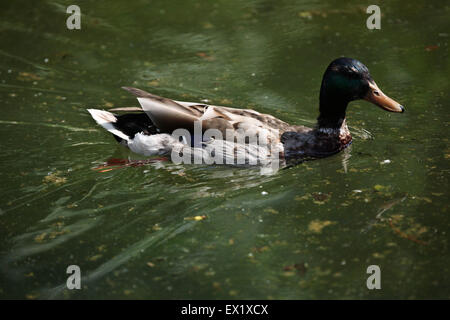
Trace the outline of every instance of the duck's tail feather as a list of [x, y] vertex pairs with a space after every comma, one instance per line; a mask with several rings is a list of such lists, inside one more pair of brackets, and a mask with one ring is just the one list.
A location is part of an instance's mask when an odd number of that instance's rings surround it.
[[130, 137], [115, 126], [115, 125], [117, 121], [117, 117], [113, 114], [107, 111], [95, 109], [87, 109], [87, 110], [91, 115], [95, 121], [105, 129], [114, 135], [118, 141], [125, 140], [127, 143], [130, 139]]
[[136, 134], [141, 133], [144, 135], [151, 135], [158, 134], [159, 131], [148, 116], [144, 113], [132, 113], [120, 115], [115, 115], [112, 113], [107, 111], [95, 109], [88, 109], [88, 111], [97, 123], [111, 133], [112, 133], [118, 142], [124, 141], [128, 143], [132, 138], [133, 140]]

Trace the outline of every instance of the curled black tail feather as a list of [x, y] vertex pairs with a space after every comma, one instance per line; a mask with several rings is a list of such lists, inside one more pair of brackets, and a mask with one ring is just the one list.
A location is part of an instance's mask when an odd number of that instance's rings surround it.
[[[119, 116], [116, 116], [117, 120], [114, 124], [113, 122], [114, 127], [133, 139], [137, 133], [142, 133], [147, 135], [151, 135], [156, 134], [159, 132], [152, 122], [150, 118], [144, 113], [132, 113], [128, 114], [124, 114]], [[123, 140], [121, 138], [114, 135], [114, 136], [119, 143]]]

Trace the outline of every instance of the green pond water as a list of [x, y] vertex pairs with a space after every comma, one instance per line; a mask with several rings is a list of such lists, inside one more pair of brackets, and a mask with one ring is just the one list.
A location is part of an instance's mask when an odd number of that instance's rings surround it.
[[[450, 6], [445, 1], [393, 1], [376, 3], [381, 7], [381, 30], [367, 30], [367, 3], [324, 1], [76, 1], [81, 9], [81, 30], [66, 29], [66, 8], [75, 1], [1, 1], [0, 6], [0, 164], [0, 298], [39, 299], [59, 298], [190, 299], [347, 299], [450, 298], [449, 254], [449, 82], [450, 64], [448, 43]], [[257, 168], [176, 164], [159, 160], [140, 166], [127, 166], [108, 171], [94, 170], [112, 158], [144, 160], [116, 143], [112, 136], [95, 123], [85, 109], [139, 106], [137, 100], [119, 87], [132, 86], [177, 100], [192, 101], [208, 100], [212, 104], [249, 108], [274, 115], [293, 124], [313, 126], [318, 113], [318, 95], [323, 71], [334, 58], [348, 56], [365, 62], [381, 90], [407, 107], [404, 114], [390, 114], [362, 100], [350, 103], [346, 117], [354, 139], [350, 149], [329, 158], [304, 163], [263, 176]], [[67, 290], [67, 266], [80, 266], [82, 290]], [[381, 268], [381, 290], [369, 290], [366, 285], [370, 264]]]

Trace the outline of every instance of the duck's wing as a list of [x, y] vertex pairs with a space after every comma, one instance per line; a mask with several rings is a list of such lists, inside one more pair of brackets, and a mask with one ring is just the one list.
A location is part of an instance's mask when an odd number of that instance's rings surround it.
[[[265, 134], [266, 136], [278, 139], [282, 132], [292, 130], [293, 127], [281, 120], [267, 114], [262, 114], [256, 111], [248, 109], [240, 109], [209, 105], [192, 102], [176, 101], [149, 93], [139, 89], [128, 87], [122, 87], [136, 96], [143, 109], [149, 116], [155, 125], [163, 132], [171, 133], [176, 129], [183, 128], [192, 132], [194, 127], [194, 122], [201, 121], [202, 125], [202, 132], [211, 129], [217, 129], [225, 136], [226, 129], [236, 131], [241, 129], [248, 134]], [[115, 109], [119, 112], [119, 108]], [[123, 107], [121, 110], [125, 111]]]
[[194, 123], [202, 114], [193, 108], [185, 107], [170, 99], [155, 95], [136, 88], [128, 87], [122, 87], [136, 96], [142, 108], [151, 119], [154, 124], [163, 132], [172, 133], [175, 129], [182, 128], [191, 129]]
[[[273, 129], [277, 129], [285, 131], [288, 129], [293, 130], [299, 126], [292, 126], [285, 122], [269, 114], [264, 114], [251, 109], [243, 109], [212, 105], [207, 105], [203, 104], [202, 107], [208, 107], [215, 110], [218, 117], [223, 117], [224, 113], [232, 122], [244, 122], [253, 123], [256, 125], [262, 125]], [[191, 107], [198, 108], [200, 104], [193, 102], [175, 101], [178, 103], [186, 107]]]

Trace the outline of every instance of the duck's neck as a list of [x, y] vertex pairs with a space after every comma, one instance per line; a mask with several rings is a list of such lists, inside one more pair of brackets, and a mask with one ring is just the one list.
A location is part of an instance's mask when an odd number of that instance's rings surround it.
[[341, 100], [335, 99], [329, 99], [321, 96], [320, 103], [320, 112], [319, 116], [317, 120], [317, 125], [318, 129], [327, 130], [338, 130], [345, 124], [346, 110], [348, 103], [349, 102]]
[[316, 131], [316, 132], [320, 134], [325, 135], [332, 137], [336, 137], [336, 138], [340, 139], [345, 136], [349, 136], [351, 134], [350, 133], [347, 126], [345, 118], [340, 122], [340, 127], [321, 126], [317, 126]]
[[347, 103], [341, 110], [344, 110], [343, 112], [331, 113], [326, 110], [330, 110], [325, 108], [326, 112], [321, 106], [320, 110], [321, 110], [318, 118], [317, 119], [317, 127], [319, 131], [329, 132], [334, 131], [339, 131], [342, 127], [346, 126], [345, 122], [345, 108], [347, 107]]

